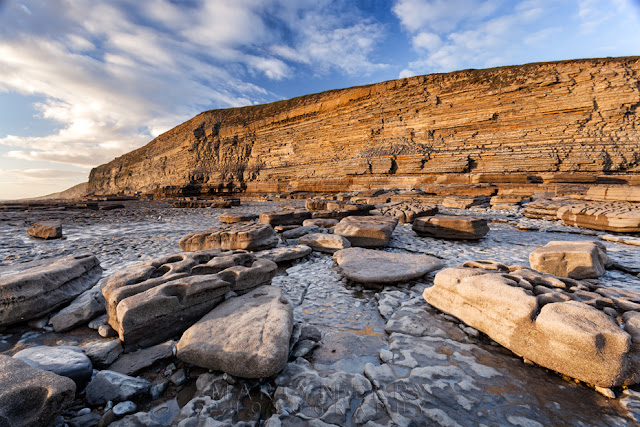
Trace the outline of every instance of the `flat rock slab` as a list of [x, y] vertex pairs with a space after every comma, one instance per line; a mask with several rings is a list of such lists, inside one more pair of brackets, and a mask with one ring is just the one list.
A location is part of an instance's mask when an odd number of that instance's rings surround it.
[[117, 372], [104, 370], [97, 373], [85, 389], [86, 399], [89, 404], [93, 406], [103, 405], [110, 401], [115, 403], [128, 400], [148, 393], [151, 385], [148, 381], [142, 378], [137, 378], [129, 376]]
[[15, 427], [49, 426], [53, 421], [57, 417], [72, 403], [75, 396], [76, 386], [73, 380], [31, 366], [23, 361], [4, 355], [0, 355], [0, 425]]
[[626, 203], [593, 203], [574, 204], [561, 207], [556, 211], [557, 218], [562, 220], [565, 224], [578, 227], [590, 229], [625, 233], [630, 232], [635, 233], [640, 232], [640, 209], [636, 204]]
[[248, 222], [243, 222], [239, 223], [233, 223], [210, 229], [189, 234], [180, 239], [179, 245], [182, 250], [191, 252], [210, 249], [220, 249], [229, 250], [240, 249], [253, 251], [267, 249], [275, 247], [278, 242], [277, 235], [271, 226], [267, 224]]
[[363, 283], [398, 283], [421, 277], [430, 272], [444, 267], [443, 262], [434, 257], [426, 255], [407, 254], [393, 253], [375, 250], [359, 248], [349, 248], [338, 251], [333, 256], [343, 274], [351, 280]]
[[268, 259], [276, 263], [286, 262], [302, 258], [310, 254], [312, 250], [309, 246], [302, 244], [295, 246], [291, 246], [281, 247], [253, 253], [254, 256], [258, 258]]
[[102, 285], [102, 292], [105, 297], [109, 323], [123, 342], [127, 351], [139, 347], [145, 347], [164, 341], [185, 330], [220, 302], [229, 291], [243, 293], [253, 288], [270, 283], [276, 272], [278, 266], [268, 259], [258, 259], [242, 251], [230, 251], [210, 250], [190, 253], [180, 253], [163, 257], [130, 267], [114, 274]]
[[476, 240], [485, 236], [490, 231], [486, 219], [461, 216], [443, 216], [438, 216], [419, 218], [414, 221], [412, 228], [419, 236], [448, 239], [469, 240]]
[[378, 247], [383, 247], [387, 245], [398, 222], [397, 217], [385, 216], [354, 217], [353, 216], [342, 219], [334, 229], [334, 234], [342, 236], [349, 240], [352, 246], [373, 248]]
[[293, 327], [293, 308], [287, 299], [283, 297], [280, 288], [273, 286], [263, 286], [243, 296], [232, 298], [222, 303], [185, 332], [177, 346], [177, 356], [180, 360], [213, 370], [220, 370], [232, 375], [247, 378], [261, 378], [274, 376], [284, 368], [289, 354], [289, 342]]
[[311, 213], [305, 210], [285, 210], [283, 211], [274, 211], [261, 213], [259, 217], [259, 223], [270, 224], [271, 226], [284, 225], [301, 225], [305, 219], [311, 219]]
[[33, 267], [20, 272], [0, 276], [0, 326], [10, 325], [41, 317], [73, 299], [96, 284], [102, 275], [102, 269], [96, 256], [86, 253], [47, 260], [37, 264]]
[[208, 201], [191, 201], [187, 200], [185, 201], [177, 201], [173, 203], [173, 207], [178, 208], [219, 208], [224, 209], [232, 207], [232, 202], [224, 200]]
[[433, 216], [438, 213], [438, 209], [436, 205], [428, 204], [405, 202], [401, 202], [397, 203], [393, 203], [377, 206], [375, 210], [370, 211], [370, 215], [385, 215], [397, 217], [400, 224], [408, 223], [412, 223], [416, 218], [428, 216]]
[[247, 222], [254, 221], [258, 219], [258, 215], [249, 213], [234, 212], [232, 213], [226, 213], [222, 214], [219, 218], [220, 222], [228, 224], [236, 223], [241, 222]]
[[542, 272], [551, 274], [561, 277], [569, 277], [575, 279], [597, 278], [604, 274], [606, 266], [612, 263], [606, 253], [606, 248], [602, 243], [594, 241], [551, 241], [544, 246], [536, 249], [529, 254], [529, 261], [532, 269]]
[[115, 362], [107, 368], [111, 371], [118, 372], [122, 374], [129, 375], [135, 374], [141, 370], [150, 366], [157, 361], [163, 359], [173, 357], [175, 342], [170, 341], [147, 348], [138, 350], [134, 352], [121, 355]]
[[336, 234], [318, 233], [312, 233], [301, 237], [298, 242], [307, 246], [316, 251], [333, 254], [337, 251], [351, 247], [351, 243], [344, 237]]
[[320, 232], [320, 227], [313, 225], [304, 226], [298, 227], [294, 229], [288, 230], [283, 231], [281, 235], [283, 240], [297, 239], [307, 234]]
[[91, 320], [105, 312], [105, 301], [98, 284], [80, 295], [69, 305], [51, 317], [50, 322], [55, 332], [62, 332], [70, 330], [81, 325], [85, 325]]
[[445, 207], [449, 208], [462, 209], [468, 209], [472, 207], [479, 206], [487, 206], [489, 203], [489, 198], [485, 196], [465, 197], [462, 196], [458, 197], [453, 196], [451, 197], [445, 197], [441, 203]]
[[640, 369], [637, 363], [640, 330], [634, 327], [635, 310], [629, 311], [615, 300], [600, 294], [600, 289], [595, 286], [588, 288], [574, 279], [560, 278], [517, 266], [509, 267], [496, 262], [466, 262], [463, 267], [444, 269], [436, 275], [433, 286], [424, 290], [424, 299], [435, 307], [458, 318], [468, 325], [485, 333], [494, 340], [520, 356], [542, 366], [596, 386], [607, 388], [638, 383], [640, 379]]
[[93, 364], [80, 347], [68, 346], [59, 346], [55, 347], [45, 346], [35, 346], [20, 351], [12, 357], [19, 359], [27, 363], [33, 367], [52, 372], [58, 375], [70, 378], [80, 387], [88, 382], [91, 377], [93, 370]]
[[303, 226], [309, 226], [314, 225], [321, 228], [331, 228], [338, 224], [340, 222], [336, 219], [330, 218], [315, 218], [311, 219], [308, 219], [303, 222]]
[[31, 226], [27, 231], [30, 236], [45, 240], [62, 238], [62, 225], [58, 222], [44, 222], [42, 223], [36, 223]]
[[85, 353], [96, 367], [101, 368], [105, 367], [111, 364], [123, 353], [123, 349], [121, 341], [118, 339], [96, 339], [85, 343], [81, 346]]

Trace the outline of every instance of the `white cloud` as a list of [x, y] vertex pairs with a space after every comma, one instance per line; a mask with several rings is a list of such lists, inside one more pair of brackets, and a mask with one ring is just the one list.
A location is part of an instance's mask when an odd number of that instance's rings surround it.
[[409, 37], [417, 55], [400, 74], [400, 78], [415, 73], [443, 72], [467, 68], [481, 68], [530, 62], [600, 56], [612, 56], [635, 55], [640, 41], [638, 10], [631, 0], [577, 0], [562, 2], [551, 0], [524, 0], [517, 2], [470, 0], [396, 0], [393, 10]]
[[385, 66], [368, 59], [385, 30], [381, 25], [360, 16], [341, 0], [235, 0], [200, 0], [180, 5], [168, 0], [142, 0], [135, 2], [120, 0], [75, 0], [71, 6], [66, 0], [24, 0], [22, 5], [10, 2], [0, 18], [0, 91], [45, 97], [36, 107], [42, 117], [59, 122], [58, 132], [42, 137], [0, 135], [0, 145], [11, 147], [4, 158], [69, 164], [85, 168], [98, 165], [144, 144], [154, 137], [206, 109], [241, 106], [279, 99], [255, 81], [290, 79], [299, 66], [314, 74], [336, 72], [362, 75]]

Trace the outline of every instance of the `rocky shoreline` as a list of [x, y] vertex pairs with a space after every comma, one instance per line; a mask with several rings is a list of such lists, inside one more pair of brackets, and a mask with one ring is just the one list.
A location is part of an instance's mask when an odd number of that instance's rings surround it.
[[[553, 241], [580, 242], [595, 241], [605, 249], [609, 261], [596, 278], [570, 278], [586, 291], [617, 289], [599, 297], [612, 318], [629, 316], [640, 302], [639, 251], [632, 236], [576, 227], [576, 213], [564, 224], [566, 208], [559, 202], [504, 206], [505, 200], [495, 201], [501, 209], [482, 207], [456, 209], [418, 199], [405, 207], [380, 203], [357, 204], [347, 199], [368, 196], [352, 194], [339, 200], [298, 199], [244, 200], [240, 203], [209, 203], [207, 207], [169, 201], [139, 201], [101, 202], [89, 208], [79, 203], [26, 205], [0, 210], [0, 281], [29, 266], [49, 264], [50, 259], [88, 252], [96, 257], [104, 271], [100, 280], [89, 281], [72, 307], [53, 309], [26, 322], [6, 322], [0, 330], [1, 385], [41, 374], [19, 359], [71, 364], [73, 375], [50, 377], [57, 401], [43, 400], [31, 405], [23, 420], [26, 425], [202, 426], [207, 425], [473, 425], [547, 425], [551, 424], [632, 425], [640, 421], [640, 387], [630, 382], [588, 384], [543, 368], [544, 358], [528, 357], [488, 330], [426, 296], [442, 283], [439, 274], [479, 260], [493, 260], [505, 266], [529, 267], [529, 254]], [[34, 222], [59, 221], [63, 228], [63, 239], [38, 240], [25, 232]], [[235, 230], [234, 216], [246, 221], [259, 217], [261, 222], [242, 222], [242, 236], [182, 240], [188, 235]], [[16, 390], [7, 387], [0, 392], [0, 405], [15, 405]], [[258, 223], [268, 226], [254, 237], [261, 244], [245, 247]], [[533, 301], [550, 292], [532, 289]], [[64, 353], [43, 356], [48, 347]], [[476, 218], [472, 224], [460, 224], [469, 216]], [[132, 296], [145, 295], [137, 306]], [[181, 307], [166, 306], [177, 298]], [[125, 310], [135, 313], [130, 324]], [[178, 317], [159, 317], [161, 307], [168, 315]], [[543, 208], [547, 219], [536, 219]], [[458, 221], [446, 220], [452, 214]]]

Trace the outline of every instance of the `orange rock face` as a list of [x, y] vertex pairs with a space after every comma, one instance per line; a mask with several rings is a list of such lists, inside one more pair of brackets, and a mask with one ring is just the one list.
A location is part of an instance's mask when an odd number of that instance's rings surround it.
[[553, 182], [564, 177], [609, 174], [637, 174], [640, 160], [637, 108], [640, 102], [640, 58], [632, 57], [566, 61], [428, 75], [321, 93], [263, 105], [204, 112], [160, 136], [145, 146], [92, 170], [88, 190], [95, 194], [134, 193], [139, 192], [160, 195], [213, 194], [224, 191], [273, 192], [294, 190], [332, 192], [389, 186], [406, 187], [453, 182], [529, 182], [531, 176], [542, 176], [538, 181]]

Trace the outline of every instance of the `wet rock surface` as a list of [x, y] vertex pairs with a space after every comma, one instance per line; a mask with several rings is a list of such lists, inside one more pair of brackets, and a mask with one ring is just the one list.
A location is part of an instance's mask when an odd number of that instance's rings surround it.
[[80, 388], [84, 386], [92, 376], [93, 368], [91, 361], [85, 354], [82, 348], [71, 346], [58, 346], [54, 347], [46, 346], [35, 346], [20, 351], [12, 357], [23, 361], [29, 364], [30, 366], [54, 373], [72, 379]]
[[[120, 418], [112, 413], [114, 404], [89, 405], [85, 396], [79, 393], [63, 415], [68, 425], [87, 425], [99, 418], [124, 426], [205, 425], [217, 422], [238, 425], [320, 425], [333, 422], [343, 425], [472, 424], [501, 425], [634, 425], [640, 417], [640, 387], [614, 388], [615, 400], [539, 366], [525, 364], [522, 359], [491, 340], [487, 335], [428, 305], [421, 294], [433, 284], [434, 273], [373, 291], [345, 278], [331, 255], [315, 252], [296, 260], [282, 261], [272, 282], [292, 304], [294, 324], [286, 366], [274, 379], [244, 379], [182, 362], [174, 356], [159, 360], [135, 373], [149, 382], [150, 390], [121, 400], [134, 402], [138, 412]], [[165, 202], [124, 202], [126, 208], [110, 211], [86, 209], [56, 213], [64, 221], [66, 240], [38, 241], [26, 235], [27, 222], [52, 218], [52, 211], [2, 212], [0, 236], [7, 245], [0, 247], [0, 266], [15, 270], [25, 262], [91, 250], [105, 269], [105, 279], [130, 266], [178, 252], [178, 241], [186, 234], [220, 225], [221, 209], [175, 209]], [[528, 266], [529, 253], [553, 240], [586, 241], [602, 238], [600, 232], [569, 227], [560, 223], [522, 217], [520, 209], [496, 210], [475, 208], [467, 214], [486, 219], [492, 231], [479, 241], [444, 240], [418, 236], [408, 224], [398, 224], [383, 251], [398, 254], [421, 254], [438, 257], [447, 267], [456, 267], [467, 261], [494, 259], [506, 265]], [[595, 281], [581, 281], [590, 289], [576, 294], [598, 305], [595, 293], [627, 311], [618, 316], [629, 334], [635, 333], [636, 319], [627, 312], [640, 311], [638, 292], [640, 280], [632, 268], [640, 263], [638, 247], [603, 240], [614, 266]], [[0, 354], [11, 355], [32, 345], [82, 345], [97, 369], [108, 368], [97, 360], [116, 361], [121, 351], [112, 339], [101, 338], [95, 330], [81, 325], [63, 333], [18, 324], [0, 329]], [[301, 199], [282, 202], [243, 202], [242, 211], [255, 214], [305, 205]], [[99, 352], [87, 350], [98, 341], [107, 343]], [[460, 214], [461, 210], [440, 208], [442, 214]], [[278, 248], [295, 247], [295, 243], [280, 241]]]

